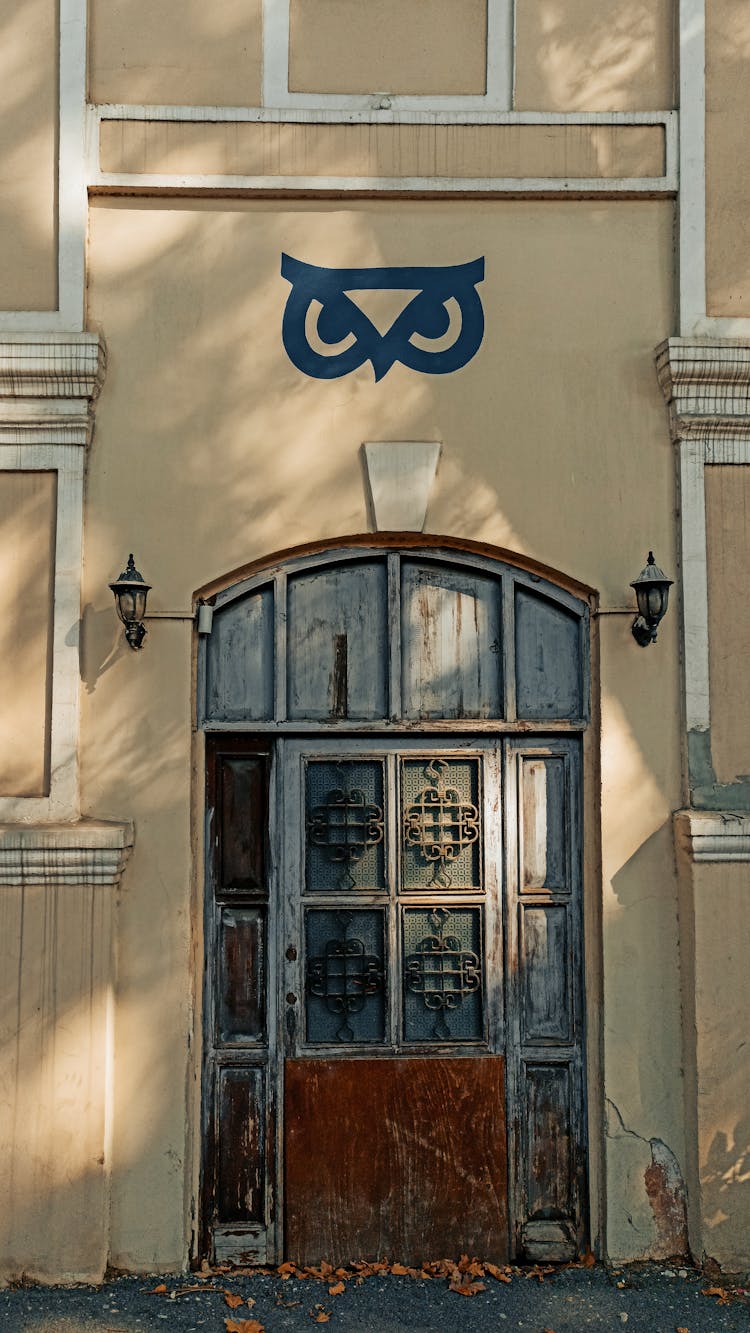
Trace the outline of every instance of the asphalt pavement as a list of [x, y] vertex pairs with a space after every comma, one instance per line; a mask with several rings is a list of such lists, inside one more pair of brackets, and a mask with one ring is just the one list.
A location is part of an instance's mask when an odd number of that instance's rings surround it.
[[580, 1330], [624, 1330], [628, 1333], [749, 1333], [750, 1322], [750, 1278], [710, 1276], [687, 1267], [650, 1264], [609, 1270], [599, 1265], [551, 1269], [497, 1269], [494, 1277], [483, 1265], [464, 1265], [464, 1270], [426, 1277], [380, 1271], [368, 1274], [349, 1269], [344, 1277], [333, 1271], [318, 1277], [262, 1272], [213, 1270], [199, 1275], [120, 1277], [99, 1286], [51, 1287], [25, 1284], [0, 1290], [0, 1329], [9, 1333], [297, 1333], [328, 1324], [332, 1333], [514, 1333], [576, 1333]]

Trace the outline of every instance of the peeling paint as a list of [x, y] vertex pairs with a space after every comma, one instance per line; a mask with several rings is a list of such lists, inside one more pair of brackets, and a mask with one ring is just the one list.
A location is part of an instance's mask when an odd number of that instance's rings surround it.
[[[652, 1159], [644, 1172], [645, 1189], [651, 1208], [656, 1234], [641, 1257], [659, 1260], [687, 1257], [689, 1253], [687, 1214], [687, 1189], [677, 1158], [671, 1149], [658, 1137], [647, 1138], [627, 1126], [618, 1107], [607, 1097], [607, 1105], [614, 1114], [621, 1134], [639, 1141], [649, 1148]], [[609, 1123], [607, 1129], [608, 1137], [619, 1137], [612, 1131]], [[634, 1225], [629, 1215], [628, 1220]]]
[[710, 728], [688, 730], [688, 757], [691, 803], [695, 808], [746, 811], [750, 806], [750, 779], [744, 774], [737, 781], [729, 783], [719, 783], [713, 765], [711, 735]]
[[687, 1194], [684, 1180], [674, 1153], [661, 1139], [651, 1138], [650, 1143], [652, 1162], [644, 1174], [645, 1186], [652, 1210], [658, 1238], [652, 1249], [652, 1257], [658, 1259], [685, 1257], [688, 1253], [687, 1207]]

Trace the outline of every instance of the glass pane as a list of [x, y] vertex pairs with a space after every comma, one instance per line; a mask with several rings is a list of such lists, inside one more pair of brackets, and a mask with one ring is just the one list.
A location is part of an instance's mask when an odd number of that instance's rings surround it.
[[250, 908], [239, 910], [224, 908], [221, 914], [220, 939], [220, 980], [217, 1013], [219, 1042], [261, 1042], [265, 1040], [266, 936], [265, 923], [265, 909]]
[[384, 948], [384, 913], [380, 910], [309, 910], [305, 915], [306, 947], [306, 1029], [308, 1043], [370, 1043], [385, 1041], [385, 1009], [386, 975]]
[[325, 892], [356, 889], [376, 890], [385, 888], [383, 765], [377, 760], [346, 761], [309, 761], [306, 768], [306, 885], [309, 892]]
[[439, 907], [405, 910], [403, 919], [404, 1041], [415, 1042], [481, 1040], [484, 1035], [482, 988], [482, 933], [481, 908], [449, 908]]
[[406, 760], [402, 764], [402, 887], [404, 891], [428, 891], [432, 889], [477, 889], [481, 887], [481, 831], [479, 759], [437, 759]]

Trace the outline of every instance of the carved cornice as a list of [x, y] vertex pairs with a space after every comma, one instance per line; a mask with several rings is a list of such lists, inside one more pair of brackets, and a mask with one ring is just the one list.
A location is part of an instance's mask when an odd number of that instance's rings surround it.
[[670, 338], [658, 347], [655, 354], [658, 380], [669, 409], [672, 440], [703, 439], [711, 449], [717, 448], [723, 462], [749, 462], [748, 447], [750, 440], [750, 341]]
[[85, 446], [90, 440], [93, 422], [93, 406], [103, 383], [106, 366], [106, 351], [103, 341], [95, 334], [17, 335], [0, 340], [0, 444], [52, 444]]
[[118, 883], [134, 840], [132, 825], [82, 820], [71, 824], [23, 825], [0, 825], [0, 887], [16, 887], [40, 886], [56, 888], [77, 885], [114, 887]]
[[691, 810], [684, 810], [676, 812], [675, 819], [677, 837], [694, 862], [750, 862], [750, 814], [726, 812], [706, 812]]

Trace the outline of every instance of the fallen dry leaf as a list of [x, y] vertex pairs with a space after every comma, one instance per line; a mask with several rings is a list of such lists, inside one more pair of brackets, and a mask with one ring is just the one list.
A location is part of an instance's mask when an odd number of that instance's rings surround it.
[[470, 1277], [467, 1275], [456, 1279], [452, 1279], [449, 1284], [449, 1290], [466, 1297], [471, 1297], [485, 1290], [485, 1283], [481, 1282], [472, 1281]]
[[689, 1333], [689, 1331], [686, 1327], [682, 1326], [677, 1326], [676, 1329], [676, 1333]]
[[243, 1297], [234, 1293], [228, 1292], [225, 1295], [225, 1302], [230, 1309], [236, 1309], [241, 1305], [243, 1305]]
[[226, 1333], [265, 1333], [265, 1326], [257, 1320], [253, 1319], [246, 1320], [244, 1319], [238, 1320], [231, 1318], [226, 1318], [225, 1323]]
[[392, 1275], [405, 1276], [409, 1274], [409, 1269], [406, 1267], [399, 1263], [393, 1263], [390, 1267], [390, 1271]]
[[313, 1310], [309, 1311], [310, 1315], [314, 1322], [321, 1324], [329, 1322], [331, 1317], [330, 1313], [326, 1311], [321, 1307], [317, 1307]]
[[344, 1281], [340, 1281], [332, 1286], [329, 1286], [328, 1291], [330, 1295], [335, 1296], [343, 1294], [346, 1289]]
[[486, 1270], [495, 1280], [508, 1284], [511, 1283], [512, 1279], [507, 1270], [503, 1269], [492, 1263], [488, 1262], [484, 1265]]
[[297, 1273], [296, 1265], [292, 1262], [288, 1261], [281, 1264], [277, 1269], [277, 1273], [283, 1280], [287, 1280]]
[[702, 1290], [702, 1295], [710, 1297], [717, 1297], [717, 1303], [720, 1305], [726, 1305], [730, 1303], [730, 1298], [729, 1294], [725, 1289], [717, 1287], [709, 1287]]
[[151, 1289], [150, 1294], [166, 1294], [167, 1290], [166, 1284], [162, 1283]]

